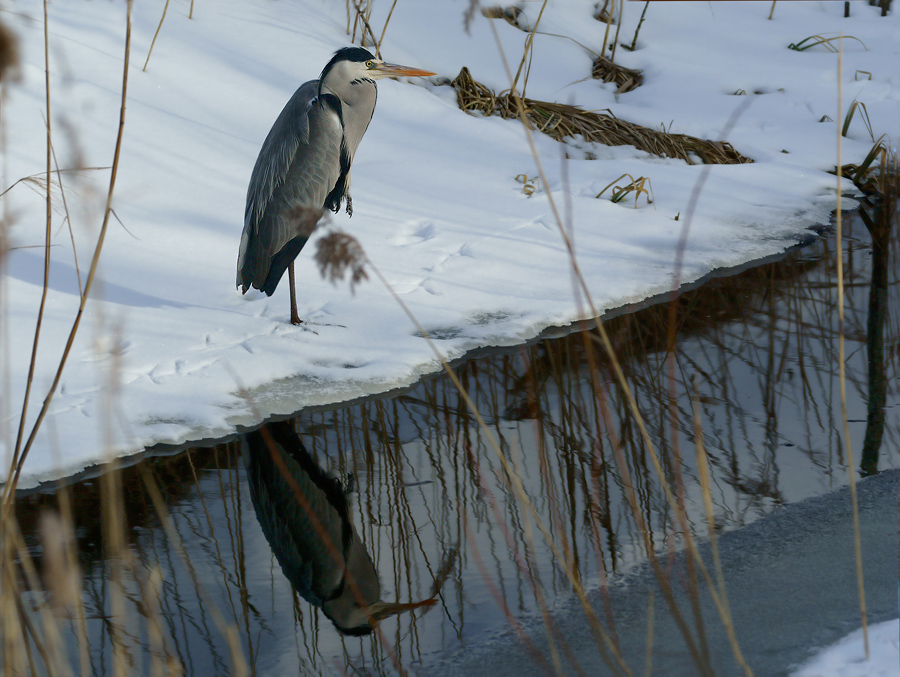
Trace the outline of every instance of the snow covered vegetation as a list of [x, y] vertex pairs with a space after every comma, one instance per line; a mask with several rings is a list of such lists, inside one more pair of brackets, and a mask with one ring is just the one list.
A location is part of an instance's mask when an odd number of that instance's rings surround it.
[[[14, 454], [21, 451], [19, 487], [70, 474], [111, 456], [126, 456], [149, 446], [220, 437], [268, 416], [398, 388], [441, 368], [422, 328], [448, 360], [480, 346], [520, 343], [548, 328], [657, 295], [716, 271], [754, 261], [814, 237], [809, 227], [828, 223], [837, 203], [836, 165], [861, 162], [881, 134], [900, 139], [900, 48], [898, 15], [855, 1], [845, 19], [843, 2], [776, 3], [729, 2], [651, 3], [637, 33], [643, 3], [626, 3], [620, 26], [599, 22], [594, 0], [528, 1], [505, 13], [451, 0], [375, 1], [366, 27], [341, 2], [248, 0], [176, 2], [134, 4], [126, 52], [126, 2], [72, 1], [49, 3], [6, 1], [0, 18], [17, 43], [17, 62], [2, 80], [2, 227], [0, 231], [0, 381], [2, 396], [0, 480], [7, 480]], [[317, 77], [335, 50], [372, 33], [385, 60], [435, 71], [435, 78], [380, 82], [377, 109], [352, 165], [353, 217], [338, 212], [320, 230], [345, 232], [361, 243], [369, 279], [353, 288], [321, 277], [311, 242], [296, 261], [299, 311], [305, 324], [291, 326], [285, 280], [272, 297], [236, 291], [234, 281], [247, 185], [260, 145], [281, 109], [299, 84]], [[604, 145], [579, 134], [553, 138], [554, 116], [530, 136], [519, 119], [461, 111], [453, 82], [463, 67], [492, 95], [503, 95], [523, 63], [515, 88], [530, 101], [575, 106], [650, 130], [727, 144], [749, 162], [703, 163], [696, 151], [670, 158], [641, 145]], [[639, 75], [603, 78], [591, 77], [601, 54]], [[839, 125], [853, 107], [852, 117], [838, 158]], [[59, 366], [76, 318], [81, 322], [60, 373]], [[576, 283], [567, 238], [590, 297]], [[842, 100], [838, 100], [838, 53], [843, 33]]]

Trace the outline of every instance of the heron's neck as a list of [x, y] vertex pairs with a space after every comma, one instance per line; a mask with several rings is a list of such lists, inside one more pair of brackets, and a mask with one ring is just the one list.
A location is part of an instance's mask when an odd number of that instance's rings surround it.
[[352, 158], [368, 126], [373, 114], [377, 98], [377, 89], [374, 81], [367, 78], [350, 81], [330, 82], [327, 78], [322, 84], [322, 89], [336, 95], [342, 103], [342, 113], [344, 125], [344, 136]]

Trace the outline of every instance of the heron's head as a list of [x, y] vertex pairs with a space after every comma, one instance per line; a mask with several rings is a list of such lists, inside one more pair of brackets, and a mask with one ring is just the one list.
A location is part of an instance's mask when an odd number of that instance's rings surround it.
[[323, 70], [320, 80], [332, 86], [339, 83], [355, 84], [359, 82], [373, 82], [381, 78], [399, 76], [430, 76], [436, 73], [421, 69], [389, 63], [377, 58], [369, 51], [360, 47], [347, 47], [338, 50]]
[[422, 608], [427, 608], [435, 605], [437, 600], [433, 597], [418, 602], [406, 603], [391, 603], [379, 601], [361, 607], [348, 587], [347, 594], [343, 594], [338, 598], [324, 602], [323, 609], [324, 613], [334, 624], [338, 631], [345, 635], [361, 636], [371, 634], [377, 625], [383, 620], [392, 616]]

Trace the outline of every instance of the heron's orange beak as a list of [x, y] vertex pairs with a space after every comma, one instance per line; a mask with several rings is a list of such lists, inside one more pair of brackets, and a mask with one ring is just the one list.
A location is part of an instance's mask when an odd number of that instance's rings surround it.
[[407, 66], [387, 63], [383, 63], [378, 65], [373, 69], [378, 71], [385, 76], [414, 76], [423, 77], [436, 75], [436, 73]]

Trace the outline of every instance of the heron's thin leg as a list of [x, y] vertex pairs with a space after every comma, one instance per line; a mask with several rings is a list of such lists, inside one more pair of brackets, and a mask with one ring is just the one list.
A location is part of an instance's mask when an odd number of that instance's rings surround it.
[[291, 324], [298, 325], [302, 323], [302, 321], [299, 317], [297, 309], [295, 290], [294, 263], [292, 260], [288, 267], [288, 268], [291, 314]]

